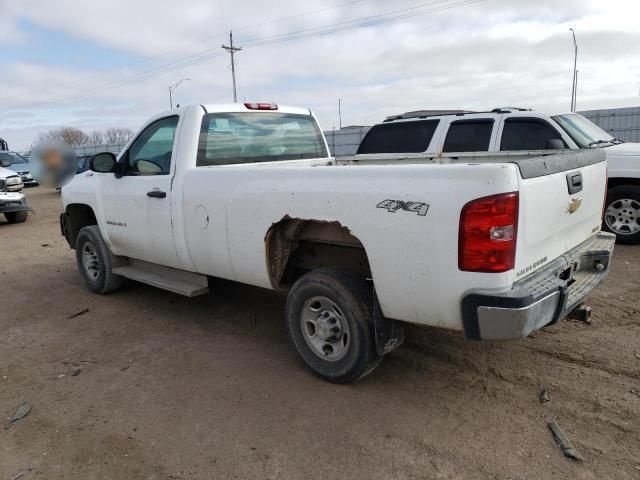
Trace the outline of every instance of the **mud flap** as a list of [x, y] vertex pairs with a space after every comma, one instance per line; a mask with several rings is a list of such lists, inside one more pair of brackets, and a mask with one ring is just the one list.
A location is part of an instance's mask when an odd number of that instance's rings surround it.
[[383, 356], [399, 347], [404, 341], [404, 327], [402, 323], [398, 321], [389, 319], [384, 317], [380, 308], [374, 288], [373, 292], [374, 306], [373, 312], [374, 328], [376, 344], [376, 348], [378, 355]]

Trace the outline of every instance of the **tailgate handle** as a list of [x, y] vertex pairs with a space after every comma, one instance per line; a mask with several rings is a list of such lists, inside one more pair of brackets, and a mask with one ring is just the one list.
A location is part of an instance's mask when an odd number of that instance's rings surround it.
[[574, 194], [582, 191], [583, 185], [582, 178], [582, 174], [579, 172], [574, 172], [566, 175], [568, 190], [569, 194]]

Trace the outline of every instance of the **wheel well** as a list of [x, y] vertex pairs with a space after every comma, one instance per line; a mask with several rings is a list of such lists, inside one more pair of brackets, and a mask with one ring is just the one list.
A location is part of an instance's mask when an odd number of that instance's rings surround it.
[[71, 204], [66, 207], [65, 237], [71, 248], [75, 249], [76, 238], [80, 230], [84, 227], [92, 225], [97, 225], [96, 217], [91, 207], [84, 204]]
[[615, 178], [608, 178], [608, 189], [624, 185], [633, 185], [640, 186], [640, 178], [626, 177], [619, 177]]
[[282, 290], [286, 289], [305, 273], [316, 268], [331, 267], [351, 271], [366, 278], [371, 278], [371, 271], [365, 249], [359, 239], [350, 233], [349, 229], [338, 222], [300, 219], [286, 217], [271, 226], [265, 238], [267, 261], [267, 265], [272, 286], [276, 289]]

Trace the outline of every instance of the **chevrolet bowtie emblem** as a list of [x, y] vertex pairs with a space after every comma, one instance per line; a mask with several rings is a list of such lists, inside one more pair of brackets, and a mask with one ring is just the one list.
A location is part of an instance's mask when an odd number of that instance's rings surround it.
[[573, 198], [570, 202], [567, 208], [567, 213], [572, 214], [577, 211], [580, 207], [582, 202], [582, 198]]

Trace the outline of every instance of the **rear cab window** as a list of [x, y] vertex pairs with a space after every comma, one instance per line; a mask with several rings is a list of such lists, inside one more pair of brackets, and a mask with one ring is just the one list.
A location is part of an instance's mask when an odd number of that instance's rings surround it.
[[397, 153], [419, 153], [427, 151], [440, 120], [420, 120], [418, 121], [408, 121], [378, 124], [371, 128], [362, 141], [358, 149], [357, 154]]
[[273, 112], [238, 112], [234, 113], [209, 113], [204, 115], [201, 128], [196, 166], [211, 166], [321, 158], [329, 157], [324, 139], [315, 119], [310, 115]]
[[443, 152], [476, 152], [489, 151], [494, 123], [494, 119], [490, 118], [476, 118], [452, 121], [450, 125], [444, 141]]

